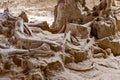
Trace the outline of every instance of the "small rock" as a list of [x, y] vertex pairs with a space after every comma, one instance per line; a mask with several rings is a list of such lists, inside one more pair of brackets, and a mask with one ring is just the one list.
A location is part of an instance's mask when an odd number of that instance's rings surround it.
[[26, 13], [23, 11], [22, 11], [20, 15], [18, 16], [22, 18], [24, 22], [28, 22], [29, 20]]
[[36, 72], [30, 74], [31, 78], [29, 79], [36, 80], [45, 80], [42, 74], [41, 75], [41, 71], [37, 70]]
[[84, 61], [84, 60], [88, 59], [88, 51], [80, 52], [79, 51], [75, 51], [73, 55], [76, 63]]
[[91, 28], [90, 29], [89, 24], [85, 24], [83, 25], [72, 23], [68, 23], [66, 26], [66, 31], [65, 32], [71, 31], [71, 34], [78, 37], [83, 38], [81, 39], [88, 38], [90, 36], [90, 32]]
[[4, 63], [4, 69], [10, 70], [11, 66], [11, 63], [7, 61], [7, 62]]
[[112, 22], [114, 21], [110, 19], [108, 20], [102, 19], [101, 21], [101, 18], [96, 18], [93, 22], [91, 28], [92, 28], [91, 32], [93, 32], [91, 34], [97, 38], [99, 39], [107, 37], [113, 35], [115, 35], [116, 30], [116, 26], [115, 23], [117, 22]]
[[17, 56], [13, 56], [13, 60], [14, 64], [18, 65], [16, 66], [21, 66], [22, 64], [22, 59]]
[[65, 54], [64, 58], [65, 56], [65, 61], [64, 62], [65, 64], [74, 62], [74, 57], [73, 56], [69, 54]]
[[60, 73], [64, 71], [64, 67], [60, 61], [56, 60], [56, 61], [49, 62], [46, 68], [45, 72], [47, 76], [48, 77], [53, 76]]
[[120, 55], [120, 51], [119, 46], [120, 48], [120, 44], [119, 40], [110, 40], [109, 38], [106, 38], [99, 40], [96, 44], [100, 47], [104, 49], [106, 49], [110, 48], [111, 49], [110, 54], [112, 50], [112, 52], [113, 54], [117, 56], [118, 55]]

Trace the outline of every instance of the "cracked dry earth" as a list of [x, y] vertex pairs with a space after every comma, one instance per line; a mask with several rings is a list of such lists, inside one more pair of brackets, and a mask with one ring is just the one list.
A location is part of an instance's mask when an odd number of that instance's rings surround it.
[[[85, 23], [81, 25], [77, 23], [67, 23], [66, 33], [58, 33], [54, 34], [50, 31], [49, 30], [49, 24], [45, 21], [42, 22], [34, 20], [34, 19], [28, 22], [28, 19], [26, 13], [29, 15], [30, 11], [26, 12], [27, 13], [22, 12], [21, 16], [13, 15], [7, 8], [5, 11], [0, 14], [0, 80], [120, 80], [120, 34], [118, 29], [118, 32], [113, 30], [115, 26], [114, 26], [109, 19], [96, 20], [96, 18], [87, 23]], [[71, 35], [72, 31], [81, 35], [76, 37]], [[119, 22], [120, 20], [118, 14], [116, 14], [118, 23], [116, 24], [119, 29]], [[71, 30], [71, 26], [74, 27], [78, 26], [80, 28], [78, 32], [77, 31], [78, 28], [72, 28]], [[14, 10], [18, 10], [18, 12], [22, 10], [14, 9], [10, 8], [15, 14]], [[32, 16], [36, 16], [37, 9], [36, 12], [33, 12]], [[46, 4], [46, 2], [42, 1], [44, 2], [40, 4]], [[91, 26], [92, 23], [92, 27], [87, 28], [85, 27]], [[90, 34], [92, 30], [94, 35]], [[105, 25], [102, 25], [103, 22], [105, 22]], [[50, 5], [46, 6], [50, 8]], [[98, 20], [99, 24], [96, 24]], [[56, 2], [53, 4], [56, 5]], [[30, 12], [34, 11], [34, 9]], [[41, 9], [40, 12], [42, 12]], [[50, 12], [49, 9], [48, 12]], [[41, 18], [41, 16], [38, 17]], [[53, 7], [52, 3], [51, 4]], [[92, 21], [93, 23], [90, 22]], [[98, 27], [95, 26], [97, 25]], [[93, 30], [98, 30], [96, 31]]]

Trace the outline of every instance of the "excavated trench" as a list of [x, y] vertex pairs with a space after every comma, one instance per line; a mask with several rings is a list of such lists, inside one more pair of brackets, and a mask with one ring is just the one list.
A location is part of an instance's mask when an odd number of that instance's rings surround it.
[[[60, 2], [56, 5], [57, 1], [56, 3], [54, 0], [50, 1], [48, 0], [47, 2], [42, 0], [40, 4], [38, 4], [31, 0], [29, 1], [32, 3], [27, 6], [32, 6], [28, 9], [26, 5], [19, 3], [14, 3], [13, 7], [5, 9], [0, 15], [0, 80], [119, 80], [120, 78], [120, 35], [119, 31], [120, 29], [119, 6], [115, 6], [111, 5], [111, 7], [107, 6], [108, 7], [101, 7], [106, 5], [104, 5], [104, 1], [99, 3], [95, 2], [94, 5], [88, 5], [90, 2], [81, 5], [81, 3], [74, 0], [65, 0], [64, 2]], [[26, 9], [17, 15], [21, 10], [17, 9], [24, 5]], [[31, 8], [36, 3], [36, 7], [42, 7], [40, 8]], [[47, 15], [53, 15], [45, 18], [40, 17]], [[50, 3], [46, 8], [41, 6]], [[90, 10], [88, 6], [95, 8], [91, 9]], [[47, 18], [47, 21], [40, 21], [45, 19]], [[42, 14], [37, 15], [38, 10], [38, 12]], [[50, 8], [55, 5], [55, 8]], [[52, 14], [45, 14], [47, 12]], [[33, 16], [31, 20], [29, 17]], [[38, 17], [42, 20], [36, 20], [39, 18]], [[17, 8], [14, 7], [17, 4]], [[93, 15], [97, 13], [99, 15]], [[33, 17], [37, 17], [37, 18], [33, 19]], [[34, 0], [37, 2], [38, 0]], [[53, 23], [51, 23], [52, 21], [53, 19]], [[32, 13], [34, 14], [29, 15]], [[88, 0], [91, 1], [93, 0]]]

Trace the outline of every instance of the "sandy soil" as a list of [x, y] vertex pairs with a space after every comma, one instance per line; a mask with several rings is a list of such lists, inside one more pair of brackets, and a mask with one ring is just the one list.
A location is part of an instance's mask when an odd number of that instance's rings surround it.
[[[115, 57], [111, 55], [110, 57], [109, 55], [109, 57], [105, 59], [102, 58], [98, 59], [92, 59], [88, 61], [83, 62], [83, 64], [82, 63], [78, 63], [82, 66], [85, 63], [95, 62], [94, 63], [95, 69], [92, 70], [87, 72], [88, 71], [84, 72], [78, 72], [70, 70], [67, 71], [70, 72], [73, 76], [73, 74], [79, 78], [75, 79], [76, 80], [120, 80], [120, 57]], [[10, 9], [14, 15], [18, 15], [21, 11], [26, 11], [27, 14], [31, 22], [32, 21], [46, 21], [51, 25], [53, 21], [54, 17], [53, 15], [54, 9], [55, 4], [56, 6], [56, 0], [42, 0], [42, 1], [37, 4], [38, 3], [31, 3], [27, 4], [26, 0], [23, 4], [23, 2], [17, 2], [10, 4], [9, 3]], [[91, 4], [89, 5], [90, 7], [94, 6], [92, 4], [96, 4], [98, 3], [93, 1], [88, 0], [87, 4]], [[0, 9], [0, 12], [4, 11], [3, 10], [3, 9], [4, 8]], [[65, 75], [63, 76], [67, 76], [69, 75]]]
[[[36, 3], [27, 3], [27, 0], [19, 0], [21, 1], [11, 2], [13, 3], [8, 3], [8, 6], [11, 11], [14, 15], [19, 15], [21, 11], [25, 11], [26, 12], [28, 16], [30, 21], [36, 21], [34, 20], [39, 21], [46, 21], [51, 25], [53, 21], [54, 17], [53, 15], [54, 13], [54, 7], [57, 3], [56, 0], [44, 0], [46, 1], [41, 0], [40, 2]], [[4, 8], [2, 7], [1, 6], [0, 12], [3, 12]], [[2, 6], [2, 3], [1, 4]]]

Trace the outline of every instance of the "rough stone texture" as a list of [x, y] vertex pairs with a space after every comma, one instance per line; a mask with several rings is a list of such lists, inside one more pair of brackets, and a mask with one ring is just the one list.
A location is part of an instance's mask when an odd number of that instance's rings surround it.
[[64, 64], [66, 64], [74, 62], [74, 56], [73, 56], [69, 54], [64, 54], [66, 55], [62, 55], [64, 56], [63, 60]]
[[48, 79], [52, 79], [52, 77], [53, 77], [60, 74], [64, 71], [64, 67], [62, 63], [60, 61], [56, 60], [55, 61], [49, 62], [46, 68], [45, 72], [46, 76]]
[[63, 2], [58, 3], [58, 4], [55, 8], [55, 12], [54, 10], [55, 14], [55, 18], [54, 16], [55, 20], [53, 24], [53, 28], [55, 28], [57, 32], [68, 22], [70, 22], [78, 20], [80, 17], [81, 19], [81, 14], [80, 16], [81, 13], [77, 6], [76, 2], [78, 1], [72, 0], [63, 0]]
[[91, 31], [92, 35], [93, 35], [97, 38], [99, 39], [113, 35], [115, 35], [116, 29], [116, 25], [114, 24], [116, 24], [114, 20], [111, 19], [107, 20], [103, 19], [105, 18], [98, 18], [94, 20], [91, 27], [93, 29]]
[[[58, 0], [58, 4], [55, 9], [57, 10], [55, 14], [55, 21], [54, 21], [57, 26], [53, 26], [56, 27], [51, 29], [56, 32], [56, 28], [61, 31], [65, 33], [61, 33], [53, 34], [47, 22], [40, 22], [36, 23], [36, 21], [35, 21], [28, 23], [26, 22], [22, 19], [18, 17], [11, 15], [8, 9], [4, 11], [5, 12], [0, 14], [0, 30], [1, 28], [0, 35], [0, 79], [3, 78], [14, 80], [114, 80], [112, 79], [119, 80], [120, 78], [120, 62], [119, 64], [120, 59], [119, 56], [115, 57], [114, 55], [118, 55], [120, 54], [119, 47], [119, 37], [118, 32], [115, 36], [114, 34], [116, 30], [116, 26], [117, 24], [117, 28], [119, 24], [119, 21], [116, 25], [115, 18], [109, 13], [106, 13], [108, 11], [102, 7], [107, 5], [101, 4], [104, 6], [101, 6], [97, 5], [103, 9], [99, 9], [97, 17], [92, 14], [95, 12], [94, 9], [90, 10], [86, 10], [84, 6], [86, 6], [83, 1], [82, 5], [80, 4], [83, 0], [79, 3], [78, 0]], [[101, 38], [108, 37], [111, 36], [110, 38], [101, 40], [95, 38]], [[104, 14], [100, 16], [99, 12], [103, 12]], [[115, 12], [111, 8], [110, 12]], [[91, 30], [91, 27], [95, 29], [97, 30]], [[33, 3], [37, 1], [33, 0]]]
[[43, 74], [42, 76], [41, 70], [37, 69], [36, 69], [32, 71], [34, 72], [32, 74], [31, 72], [29, 79], [36, 80], [45, 80]]
[[[106, 58], [109, 54], [110, 56], [109, 51], [107, 48], [108, 51], [107, 51], [97, 46], [93, 46], [92, 49], [93, 57], [95, 58], [99, 58], [101, 57]], [[110, 51], [110, 53], [111, 53], [111, 52]]]
[[116, 16], [116, 21], [118, 30], [120, 31], [120, 17], [118, 16]]
[[23, 10], [19, 16], [20, 17], [25, 21], [23, 22], [28, 22], [29, 20], [27, 15]]
[[43, 21], [39, 23], [35, 23], [35, 22], [29, 24], [29, 26], [41, 28], [42, 30], [46, 30], [51, 32], [51, 28], [50, 30], [49, 25], [47, 22], [48, 21]]
[[116, 55], [120, 55], [120, 51], [119, 46], [120, 48], [120, 44], [119, 40], [110, 40], [109, 38], [105, 38], [101, 40], [98, 41], [100, 42], [96, 43], [102, 48], [105, 49], [110, 48], [111, 49], [113, 54]]
[[[85, 52], [75, 52], [73, 56], [74, 56], [76, 64], [77, 63], [83, 61], [87, 59], [88, 59], [88, 51], [83, 51]], [[81, 56], [82, 56], [82, 57], [81, 58]]]
[[20, 66], [22, 66], [22, 58], [19, 57], [21, 56], [13, 56], [12, 59], [15, 65]]
[[89, 27], [90, 26], [86, 24], [82, 25], [73, 23], [68, 23], [66, 26], [65, 32], [71, 31], [71, 35], [73, 35], [79, 37], [83, 39], [85, 38], [89, 38], [90, 36], [90, 34], [91, 28]]

